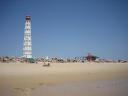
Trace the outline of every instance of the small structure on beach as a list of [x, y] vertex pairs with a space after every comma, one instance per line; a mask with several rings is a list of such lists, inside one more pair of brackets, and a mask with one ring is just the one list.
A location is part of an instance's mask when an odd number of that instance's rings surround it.
[[98, 57], [90, 54], [89, 52], [87, 57], [86, 55], [86, 60], [90, 62], [93, 61], [95, 61]]

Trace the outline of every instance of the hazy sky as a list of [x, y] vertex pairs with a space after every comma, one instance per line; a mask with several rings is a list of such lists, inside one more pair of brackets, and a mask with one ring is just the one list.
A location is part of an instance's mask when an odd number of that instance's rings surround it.
[[25, 23], [25, 16], [30, 15], [32, 19], [32, 42], [33, 56], [36, 57], [40, 56], [65, 57], [85, 56], [89, 52], [102, 58], [119, 59], [128, 59], [128, 0], [0, 0], [0, 56], [22, 56], [23, 39]]

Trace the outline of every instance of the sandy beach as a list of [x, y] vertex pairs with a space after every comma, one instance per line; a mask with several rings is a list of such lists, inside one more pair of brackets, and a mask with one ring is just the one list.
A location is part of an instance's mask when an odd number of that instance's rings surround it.
[[37, 64], [17, 63], [0, 63], [0, 96], [128, 96], [128, 91], [127, 93], [128, 85], [128, 63], [51, 63], [51, 67], [45, 67], [41, 66], [44, 64]]

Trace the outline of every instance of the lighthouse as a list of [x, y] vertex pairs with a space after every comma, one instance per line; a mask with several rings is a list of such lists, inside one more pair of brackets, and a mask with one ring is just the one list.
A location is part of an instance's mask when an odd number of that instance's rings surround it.
[[26, 16], [25, 21], [25, 25], [24, 36], [23, 49], [23, 57], [26, 58], [32, 58], [32, 45], [31, 32], [31, 17], [30, 16]]

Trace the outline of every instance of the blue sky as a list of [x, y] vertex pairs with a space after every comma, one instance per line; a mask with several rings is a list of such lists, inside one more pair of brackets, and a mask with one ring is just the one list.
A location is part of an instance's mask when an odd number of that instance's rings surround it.
[[66, 57], [85, 56], [88, 52], [98, 56], [102, 58], [115, 59], [128, 59], [128, 4], [128, 0], [0, 0], [0, 55], [3, 56], [22, 56], [23, 38], [25, 22], [25, 16], [30, 15], [32, 19], [32, 39], [33, 47], [32, 45], [33, 53], [34, 57], [44, 56], [55, 57]]

